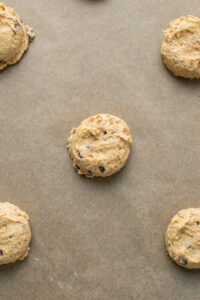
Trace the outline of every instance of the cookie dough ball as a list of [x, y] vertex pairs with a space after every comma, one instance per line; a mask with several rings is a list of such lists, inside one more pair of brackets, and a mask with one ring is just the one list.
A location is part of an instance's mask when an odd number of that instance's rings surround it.
[[2, 3], [0, 3], [0, 70], [4, 69], [8, 65], [13, 64], [19, 61], [24, 52], [28, 47], [29, 41], [34, 38], [34, 32], [29, 26], [25, 26], [22, 21], [19, 15], [15, 11], [15, 10], [6, 6]]
[[200, 19], [197, 17], [189, 15], [190, 16], [182, 17], [171, 22], [169, 28], [164, 31], [164, 38], [161, 51], [163, 60], [166, 66], [174, 75], [183, 77], [191, 79], [197, 78], [198, 80], [200, 77]]
[[166, 233], [166, 247], [169, 254], [172, 259], [179, 265], [186, 268], [191, 269], [200, 269], [200, 208], [188, 208], [190, 209], [185, 209], [178, 212], [173, 218], [169, 226]]
[[70, 154], [73, 160], [73, 165], [77, 170], [79, 174], [84, 174], [88, 177], [100, 176], [103, 177], [109, 176], [119, 171], [123, 167], [127, 160], [130, 152], [130, 147], [132, 143], [132, 139], [129, 128], [125, 122], [119, 118], [109, 114], [99, 114], [82, 121], [78, 128], [73, 128], [68, 139], [68, 146]]
[[28, 219], [29, 219], [25, 212], [21, 210], [16, 206], [7, 202], [3, 202], [5, 203], [0, 203], [0, 265], [11, 263], [13, 263], [18, 260], [22, 260], [28, 255], [29, 249], [29, 245], [31, 238], [31, 233], [29, 224]]

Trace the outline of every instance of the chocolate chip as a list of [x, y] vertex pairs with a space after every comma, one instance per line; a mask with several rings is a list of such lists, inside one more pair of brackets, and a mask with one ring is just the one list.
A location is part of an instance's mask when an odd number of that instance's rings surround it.
[[76, 163], [76, 169], [78, 169], [79, 171], [80, 168]]
[[3, 256], [3, 252], [4, 251], [0, 250], [0, 256]]
[[21, 26], [19, 25], [21, 24], [17, 23], [15, 24], [14, 25], [15, 29], [17, 29]]
[[12, 238], [12, 234], [11, 236], [8, 237], [11, 238]]
[[89, 177], [93, 176], [93, 174], [89, 169], [87, 172], [87, 176]]
[[104, 131], [104, 135], [108, 134], [107, 133], [107, 131]]
[[80, 159], [81, 158], [82, 160], [83, 157], [80, 153], [79, 151], [78, 155]]
[[105, 172], [105, 168], [101, 166], [99, 168], [102, 173]]
[[197, 226], [200, 227], [200, 222], [197, 221]]
[[183, 265], [187, 265], [188, 263], [188, 261], [184, 258], [180, 258], [180, 263]]

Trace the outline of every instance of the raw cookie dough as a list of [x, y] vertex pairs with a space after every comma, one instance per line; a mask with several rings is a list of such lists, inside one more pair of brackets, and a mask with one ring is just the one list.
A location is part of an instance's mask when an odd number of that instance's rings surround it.
[[99, 114], [82, 121], [78, 128], [73, 128], [70, 133], [70, 137], [68, 139], [68, 146], [70, 154], [73, 160], [73, 165], [77, 170], [79, 174], [84, 174], [88, 177], [100, 176], [103, 177], [109, 176], [115, 173], [121, 169], [127, 161], [130, 151], [130, 147], [132, 143], [132, 139], [129, 128], [125, 122], [117, 117], [109, 114]]
[[29, 42], [34, 38], [34, 34], [33, 30], [29, 26], [25, 26], [22, 21], [19, 15], [15, 11], [15, 10], [6, 6], [2, 3], [0, 3], [0, 70], [4, 69], [8, 65], [13, 64], [19, 61], [25, 50], [27, 50]]
[[185, 209], [178, 212], [173, 218], [169, 226], [166, 233], [166, 247], [169, 254], [172, 259], [179, 265], [186, 268], [191, 269], [200, 269], [200, 208], [188, 208], [190, 209]]
[[22, 260], [28, 255], [29, 249], [29, 245], [31, 238], [31, 233], [29, 224], [28, 219], [29, 219], [25, 212], [21, 210], [16, 206], [7, 202], [1, 203], [0, 201], [0, 265], [11, 263], [13, 263], [18, 260]]
[[161, 51], [163, 60], [166, 66], [174, 75], [192, 79], [196, 78], [199, 79], [200, 77], [200, 19], [197, 17], [189, 15], [189, 16], [179, 18], [170, 22], [170, 27], [164, 31], [164, 38]]

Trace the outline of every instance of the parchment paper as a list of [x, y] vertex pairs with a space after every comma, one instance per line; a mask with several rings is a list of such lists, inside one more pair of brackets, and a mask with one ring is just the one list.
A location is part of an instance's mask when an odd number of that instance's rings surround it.
[[[144, 300], [200, 300], [200, 271], [187, 271], [175, 265], [166, 255], [164, 237], [167, 226], [174, 214], [182, 208], [200, 207], [200, 82], [175, 78], [164, 67], [160, 54], [162, 32], [174, 18], [190, 14], [200, 16], [199, 0], [159, 0], [36, 0], [6, 1], [6, 4], [16, 9], [25, 23], [33, 26], [37, 36], [20, 62], [0, 73], [0, 201], [10, 201], [29, 213], [33, 235], [29, 257], [21, 263], [0, 267], [0, 299], [5, 300]], [[129, 124], [133, 137], [132, 153], [126, 167], [118, 174], [110, 178], [89, 180], [77, 175], [72, 166], [72, 162], [66, 149], [66, 140], [71, 128], [78, 126], [82, 120], [96, 113], [109, 113], [119, 116]]]

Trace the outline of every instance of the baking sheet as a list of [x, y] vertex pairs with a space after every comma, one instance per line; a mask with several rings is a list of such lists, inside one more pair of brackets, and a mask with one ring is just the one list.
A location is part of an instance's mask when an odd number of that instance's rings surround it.
[[[162, 32], [172, 19], [189, 14], [200, 16], [199, 1], [167, 0], [125, 0], [65, 0], [19, 1], [6, 1], [9, 6], [15, 8], [25, 22], [34, 28], [37, 36], [20, 62], [0, 73], [0, 200], [13, 202], [29, 214], [33, 236], [29, 257], [21, 263], [0, 267], [0, 300], [24, 299], [114, 300], [149, 299], [176, 300], [200, 300], [200, 271], [186, 271], [175, 265], [166, 255], [164, 244], [164, 234], [169, 221], [179, 209], [199, 206], [200, 183], [200, 82], [175, 78], [163, 66], [160, 55]], [[66, 148], [66, 139], [71, 128], [78, 125], [80, 121], [96, 113], [113, 113], [129, 123], [133, 137], [132, 153], [126, 167], [119, 173], [110, 178], [89, 180], [76, 174]]]

